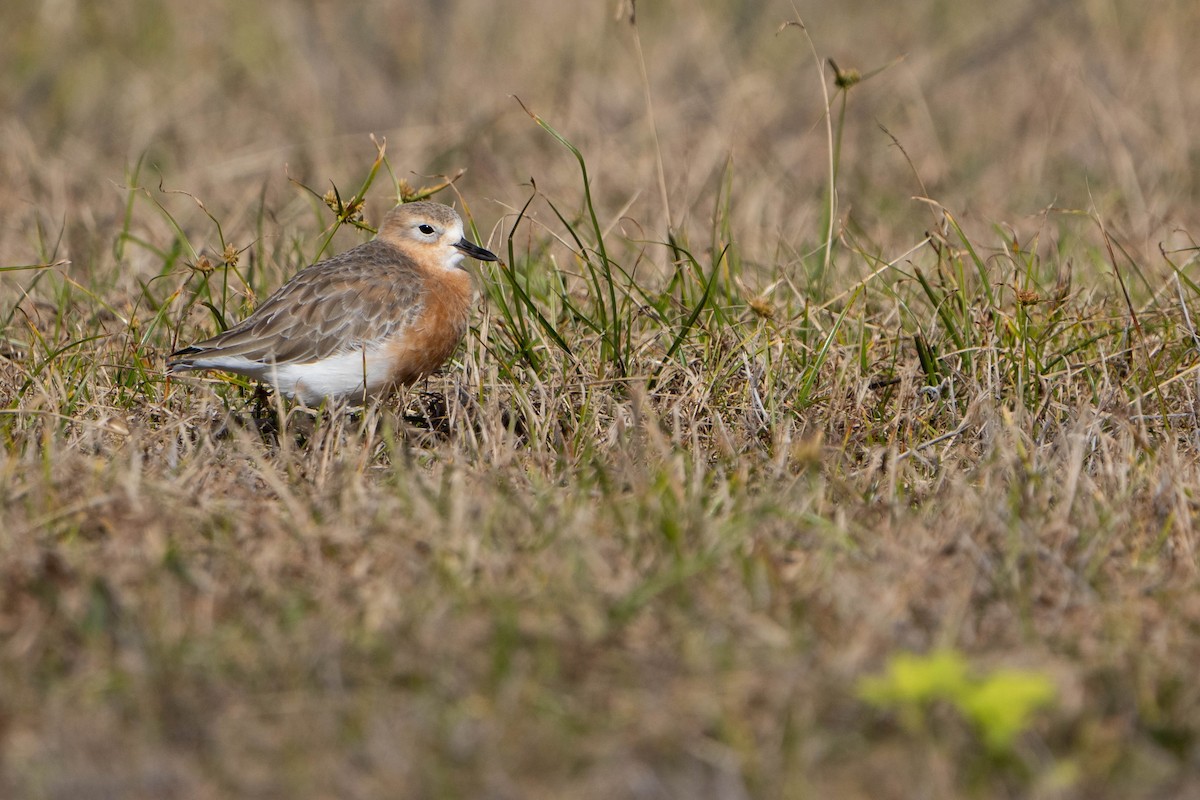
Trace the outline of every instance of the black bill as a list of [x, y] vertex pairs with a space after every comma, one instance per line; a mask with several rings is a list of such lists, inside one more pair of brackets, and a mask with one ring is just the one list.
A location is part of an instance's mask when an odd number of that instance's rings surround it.
[[488, 250], [477, 245], [464, 238], [453, 245], [466, 255], [478, 260], [494, 262], [499, 260], [497, 256]]

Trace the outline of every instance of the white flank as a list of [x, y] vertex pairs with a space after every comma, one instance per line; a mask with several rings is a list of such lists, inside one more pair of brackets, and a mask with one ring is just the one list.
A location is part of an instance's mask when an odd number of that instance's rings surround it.
[[215, 356], [194, 359], [192, 368], [225, 370], [268, 382], [289, 397], [297, 398], [307, 405], [315, 407], [327, 399], [343, 399], [351, 402], [362, 401], [363, 397], [372, 395], [385, 387], [390, 375], [389, 360], [378, 350], [365, 352], [360, 350], [326, 358], [312, 363], [275, 365], [253, 361], [237, 356]]

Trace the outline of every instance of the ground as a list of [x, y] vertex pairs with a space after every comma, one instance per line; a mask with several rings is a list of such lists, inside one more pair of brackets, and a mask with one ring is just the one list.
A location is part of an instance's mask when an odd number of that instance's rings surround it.
[[[0, 430], [0, 786], [3, 797], [1155, 798], [1200, 796], [1200, 604], [1196, 523], [1200, 474], [1200, 272], [1194, 258], [1200, 196], [1193, 131], [1200, 129], [1200, 8], [1188, 2], [818, 3], [567, 4], [549, 0], [334, 4], [16, 1], [0, 29]], [[234, 376], [165, 377], [164, 356], [237, 320], [299, 268], [363, 240], [396, 200], [428, 193], [459, 208], [477, 240], [504, 260], [474, 267], [479, 297], [467, 340], [439, 375], [362, 411], [303, 409]]]

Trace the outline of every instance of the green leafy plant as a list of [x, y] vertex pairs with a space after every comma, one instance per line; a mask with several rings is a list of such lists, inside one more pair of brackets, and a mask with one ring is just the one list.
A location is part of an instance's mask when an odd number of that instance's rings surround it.
[[1047, 676], [1033, 671], [1014, 669], [999, 669], [986, 674], [973, 675], [962, 655], [955, 650], [943, 649], [925, 656], [903, 653], [892, 658], [883, 674], [862, 679], [858, 687], [859, 696], [875, 707], [898, 711], [909, 724], [920, 725], [930, 705], [939, 701], [948, 703], [971, 724], [990, 752], [1000, 755], [1011, 751], [1017, 739], [1029, 726], [1034, 712], [1054, 702], [1056, 695], [1055, 685]]

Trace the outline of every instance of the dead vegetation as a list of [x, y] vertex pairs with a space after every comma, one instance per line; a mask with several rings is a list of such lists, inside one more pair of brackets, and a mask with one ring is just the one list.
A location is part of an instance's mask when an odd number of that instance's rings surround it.
[[[548, 3], [195, 6], [128, 0], [101, 14], [85, 3], [17, 3], [0, 37], [0, 100], [18, 112], [0, 126], [0, 266], [0, 355], [0, 788], [11, 797], [1189, 797], [1197, 791], [1197, 486], [1196, 194], [1187, 131], [1200, 124], [1200, 97], [1184, 79], [1200, 14], [1189, 5], [1027, 3], [1020, 9], [881, 10], [876, 3], [795, 10], [709, 1], [690, 11], [639, 7], [636, 30], [606, 8]], [[484, 268], [472, 335], [445, 373], [387, 404], [348, 414], [294, 409], [234, 378], [165, 380], [161, 358], [177, 344], [237, 318], [302, 264], [361, 240], [356, 214], [374, 222], [397, 196], [465, 170], [452, 192], [503, 264]], [[1034, 676], [1053, 685], [1053, 701], [1013, 718], [1017, 682], [976, 708], [945, 701], [872, 705], [860, 688], [905, 653], [957, 653], [977, 675]], [[838, 85], [823, 57], [863, 79]]]

